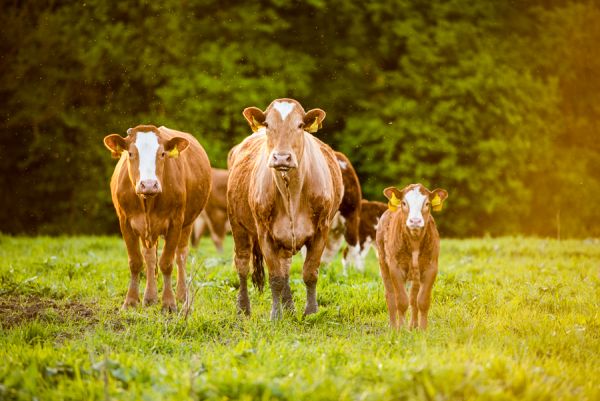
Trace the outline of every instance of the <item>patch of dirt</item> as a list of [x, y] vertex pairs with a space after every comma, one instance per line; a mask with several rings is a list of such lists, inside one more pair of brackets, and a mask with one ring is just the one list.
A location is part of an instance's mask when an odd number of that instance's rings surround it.
[[97, 322], [94, 309], [88, 305], [83, 304], [75, 301], [59, 301], [48, 298], [43, 298], [35, 295], [27, 296], [12, 295], [10, 296], [0, 297], [0, 327], [7, 329], [17, 326], [29, 321], [35, 320], [62, 323], [68, 321], [85, 322], [83, 323], [92, 324]]

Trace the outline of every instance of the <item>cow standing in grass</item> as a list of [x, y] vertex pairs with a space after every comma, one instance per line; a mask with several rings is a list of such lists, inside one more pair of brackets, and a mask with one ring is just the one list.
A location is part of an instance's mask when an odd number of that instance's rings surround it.
[[360, 271], [364, 271], [365, 267], [365, 259], [372, 245], [374, 246], [378, 224], [381, 216], [388, 208], [386, 204], [376, 201], [363, 200], [361, 202], [361, 207], [359, 227], [359, 238], [357, 248], [353, 250], [348, 246], [342, 251], [342, 262], [345, 272], [348, 266], [354, 266]]
[[[395, 328], [403, 327], [405, 313], [410, 303], [411, 309], [411, 328], [426, 329], [428, 312], [430, 305], [432, 287], [437, 276], [440, 239], [435, 222], [430, 212], [440, 210], [444, 201], [448, 196], [446, 191], [442, 189], [430, 191], [421, 184], [412, 184], [401, 190], [391, 187], [384, 189], [384, 195], [389, 199], [389, 210], [383, 213], [377, 231], [376, 240], [379, 257], [380, 270], [384, 285], [391, 326]], [[409, 300], [405, 287], [406, 281], [412, 281]]]
[[164, 237], [165, 245], [158, 265], [163, 275], [162, 309], [168, 311], [176, 311], [176, 303], [171, 284], [171, 277], [174, 258], [177, 264], [177, 300], [183, 303], [186, 299], [185, 266], [188, 252], [188, 245], [193, 223], [206, 204], [211, 186], [210, 163], [204, 149], [192, 135], [163, 127], [157, 128], [151, 125], [140, 125], [127, 131], [127, 138], [113, 133], [104, 138], [104, 144], [119, 161], [116, 166], [110, 184], [113, 203], [119, 219], [120, 228], [127, 248], [131, 277], [127, 294], [123, 304], [124, 308], [139, 305], [139, 277], [145, 260], [147, 278], [143, 301], [146, 306], [157, 302], [157, 285], [156, 281], [157, 247], [159, 235]]
[[294, 305], [289, 284], [291, 257], [303, 246], [307, 246], [307, 254], [303, 267], [303, 277], [307, 292], [307, 301], [304, 314], [317, 312], [316, 288], [319, 266], [332, 218], [339, 208], [343, 191], [341, 172], [333, 150], [311, 134], [319, 129], [326, 113], [318, 108], [305, 112], [300, 103], [292, 99], [276, 99], [264, 112], [255, 107], [246, 108], [243, 114], [255, 133], [247, 138], [230, 152], [228, 163], [230, 167], [227, 196], [228, 200], [228, 212], [235, 244], [235, 263], [240, 281], [238, 301], [238, 310], [247, 315], [251, 314], [247, 288], [247, 277], [250, 270], [250, 260], [253, 256], [253, 281], [260, 287], [264, 279], [262, 261], [264, 256], [269, 272], [269, 281], [272, 293], [271, 319], [281, 318], [281, 307], [294, 311]]

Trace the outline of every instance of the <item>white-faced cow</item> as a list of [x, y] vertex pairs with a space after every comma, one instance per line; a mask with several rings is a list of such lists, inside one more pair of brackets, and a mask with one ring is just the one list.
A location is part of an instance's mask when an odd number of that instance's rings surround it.
[[[394, 187], [385, 188], [384, 195], [389, 199], [389, 208], [381, 217], [376, 236], [376, 240], [379, 256], [380, 272], [384, 283], [386, 300], [388, 308], [391, 326], [398, 329], [404, 325], [404, 315], [410, 303], [411, 309], [411, 327], [423, 329], [427, 328], [427, 318], [430, 305], [432, 287], [437, 275], [440, 238], [433, 218], [430, 212], [440, 210], [448, 194], [443, 188], [430, 191], [421, 184], [412, 184], [400, 190]], [[409, 300], [405, 286], [406, 281], [412, 281]]]
[[197, 246], [203, 233], [208, 229], [212, 240], [219, 253], [223, 253], [223, 242], [228, 229], [230, 230], [227, 214], [227, 203], [226, 194], [227, 190], [228, 170], [222, 169], [212, 168], [212, 187], [207, 204], [202, 212], [195, 222], [191, 237], [193, 246]]
[[139, 304], [139, 276], [145, 260], [146, 264], [147, 279], [144, 295], [144, 305], [157, 303], [157, 245], [159, 236], [163, 236], [166, 241], [158, 264], [163, 275], [164, 285], [162, 296], [162, 309], [168, 311], [176, 311], [176, 303], [171, 284], [171, 277], [174, 258], [177, 264], [177, 300], [184, 302], [186, 298], [185, 267], [192, 224], [207, 202], [211, 184], [210, 164], [204, 149], [192, 135], [163, 127], [157, 128], [151, 125], [140, 125], [127, 131], [126, 138], [114, 133], [105, 137], [103, 142], [115, 158], [119, 158], [110, 183], [112, 200], [118, 216], [121, 230], [128, 254], [131, 277], [123, 308]]
[[307, 291], [307, 301], [304, 313], [308, 315], [317, 311], [316, 289], [320, 260], [326, 241], [331, 221], [340, 204], [343, 190], [341, 172], [333, 150], [311, 134], [319, 129], [326, 113], [318, 108], [305, 112], [300, 103], [288, 98], [274, 100], [264, 112], [255, 107], [246, 108], [243, 114], [255, 133], [247, 138], [231, 152], [229, 157], [230, 173], [228, 184], [228, 211], [235, 244], [235, 263], [240, 280], [238, 309], [241, 313], [250, 314], [250, 306], [246, 284], [250, 260], [253, 255], [253, 282], [260, 287], [264, 277], [262, 262], [264, 256], [269, 272], [269, 279], [272, 295], [271, 319], [277, 319], [282, 315], [282, 307], [292, 311], [294, 307], [289, 282], [291, 258], [303, 245], [307, 246], [307, 255], [303, 267], [303, 278]]

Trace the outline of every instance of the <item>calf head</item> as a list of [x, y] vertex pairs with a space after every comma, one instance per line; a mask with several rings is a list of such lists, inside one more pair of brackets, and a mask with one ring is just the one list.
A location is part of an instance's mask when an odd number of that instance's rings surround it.
[[322, 109], [312, 109], [306, 113], [298, 101], [292, 99], [284, 98], [274, 100], [264, 112], [255, 107], [247, 108], [242, 112], [254, 132], [264, 128], [267, 138], [268, 154], [268, 166], [279, 171], [286, 171], [297, 168], [304, 149], [304, 131], [315, 133], [321, 126], [326, 114]]
[[444, 200], [448, 197], [447, 191], [443, 189], [437, 189], [430, 191], [421, 184], [411, 184], [400, 190], [394, 187], [389, 187], [384, 190], [384, 194], [389, 200], [388, 205], [390, 210], [400, 212], [403, 223], [403, 227], [409, 234], [412, 238], [420, 238], [428, 224], [431, 216], [431, 210], [436, 211], [441, 211]]
[[190, 145], [186, 138], [174, 137], [170, 139], [165, 139], [154, 125], [140, 125], [127, 130], [127, 137], [122, 137], [118, 134], [110, 134], [104, 138], [104, 144], [111, 151], [113, 158], [119, 158], [124, 154], [127, 159], [127, 164], [129, 176], [137, 194], [144, 198], [152, 197], [161, 193], [163, 188], [162, 184], [163, 180], [165, 161], [169, 158], [175, 158]]

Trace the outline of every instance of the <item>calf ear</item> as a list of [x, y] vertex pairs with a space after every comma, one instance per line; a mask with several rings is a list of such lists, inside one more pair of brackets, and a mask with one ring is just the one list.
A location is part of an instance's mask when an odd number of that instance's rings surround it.
[[403, 193], [401, 191], [394, 187], [389, 187], [385, 189], [384, 189], [383, 193], [386, 198], [388, 198], [388, 209], [392, 211], [396, 211], [398, 207], [401, 203], [403, 197]]
[[310, 133], [314, 133], [318, 131], [318, 130], [322, 128], [322, 122], [325, 118], [326, 114], [323, 110], [317, 108], [311, 110], [306, 113], [303, 119], [304, 126], [304, 130]]
[[164, 147], [166, 152], [167, 152], [169, 157], [176, 158], [178, 157], [180, 153], [187, 149], [189, 145], [189, 141], [187, 139], [180, 137], [174, 137], [167, 141]]
[[429, 196], [433, 212], [434, 211], [441, 211], [442, 209], [444, 200], [448, 197], [448, 194], [446, 190], [442, 189], [436, 189], [432, 191], [431, 192]]
[[126, 139], [117, 134], [110, 134], [105, 137], [103, 141], [106, 148], [110, 150], [113, 158], [119, 159], [122, 152], [128, 149], [128, 143]]
[[253, 132], [257, 132], [260, 128], [264, 127], [264, 123], [266, 118], [265, 114], [259, 109], [255, 107], [249, 107], [243, 110], [243, 115], [249, 124]]

